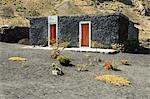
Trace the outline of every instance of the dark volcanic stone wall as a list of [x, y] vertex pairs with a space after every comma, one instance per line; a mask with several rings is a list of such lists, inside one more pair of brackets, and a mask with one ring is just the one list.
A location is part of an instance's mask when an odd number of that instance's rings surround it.
[[129, 19], [125, 16], [121, 14], [120, 13], [119, 27], [119, 43], [124, 43], [128, 38], [128, 31]]
[[128, 30], [128, 40], [137, 40], [138, 41], [139, 32], [138, 28], [135, 27], [133, 22], [129, 21]]
[[31, 18], [30, 21], [30, 26], [31, 24], [30, 29], [30, 41], [32, 45], [47, 45], [48, 41], [48, 18], [46, 17], [41, 17], [37, 18]]
[[1, 28], [0, 39], [1, 42], [14, 43], [18, 43], [18, 41], [25, 38], [29, 38], [29, 27], [10, 27], [6, 28]]
[[[129, 22], [128, 18], [127, 18], [121, 14], [117, 13], [113, 13], [115, 14], [106, 15], [88, 16], [90, 15], [80, 16], [58, 16], [58, 43], [67, 42], [65, 41], [70, 42], [70, 46], [74, 47], [78, 47], [79, 45], [79, 22], [84, 21], [91, 21], [91, 37], [92, 41], [96, 41], [99, 45], [100, 44], [104, 45], [104, 47], [108, 48], [110, 47], [112, 43], [117, 43], [126, 41], [128, 38], [128, 28]], [[40, 18], [31, 18], [30, 21], [30, 26], [31, 24], [30, 31], [30, 40], [32, 45], [47, 45], [48, 43], [48, 17], [42, 17]]]
[[82, 21], [91, 21], [91, 27], [92, 31], [91, 33], [92, 41], [97, 41], [99, 43], [103, 44], [107, 47], [110, 47], [111, 44], [117, 42], [118, 42], [119, 26], [119, 21], [120, 15], [118, 14], [113, 14], [115, 15], [98, 16], [60, 16], [58, 20], [59, 26], [58, 24], [59, 41], [60, 42], [66, 41], [70, 42], [72, 46], [78, 46], [79, 44], [79, 22]]

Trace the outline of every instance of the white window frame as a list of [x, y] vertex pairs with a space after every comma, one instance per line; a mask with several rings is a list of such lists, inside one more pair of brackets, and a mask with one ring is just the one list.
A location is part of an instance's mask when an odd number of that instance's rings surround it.
[[80, 25], [85, 24], [89, 24], [89, 44], [88, 48], [91, 48], [91, 21], [83, 21], [79, 22], [79, 47], [82, 48], [83, 48], [81, 42], [82, 44], [82, 39], [81, 41], [82, 37], [82, 26]]

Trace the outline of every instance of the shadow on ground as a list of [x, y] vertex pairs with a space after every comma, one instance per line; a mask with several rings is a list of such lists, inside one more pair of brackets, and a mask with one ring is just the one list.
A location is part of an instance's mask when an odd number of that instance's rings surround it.
[[135, 54], [150, 54], [150, 48], [145, 48], [140, 46], [138, 49], [137, 53]]

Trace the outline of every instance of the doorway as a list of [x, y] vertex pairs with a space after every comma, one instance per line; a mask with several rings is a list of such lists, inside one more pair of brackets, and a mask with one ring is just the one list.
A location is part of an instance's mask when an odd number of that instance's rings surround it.
[[80, 22], [79, 31], [80, 32], [79, 35], [80, 36], [79, 39], [79, 43], [80, 45], [78, 46], [83, 47], [91, 47], [91, 22], [89, 21], [82, 21], [84, 22]]

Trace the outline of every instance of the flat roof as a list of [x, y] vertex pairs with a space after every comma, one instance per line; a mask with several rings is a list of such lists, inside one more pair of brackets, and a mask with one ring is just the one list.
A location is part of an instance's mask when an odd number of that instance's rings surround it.
[[[52, 16], [56, 16], [60, 17], [58, 16], [62, 17], [73, 16], [80, 16], [78, 17], [83, 16], [108, 16], [115, 15], [119, 15], [127, 19], [129, 18], [123, 14], [119, 12], [115, 12], [111, 13], [107, 12], [109, 13], [105, 13], [95, 14], [79, 14], [65, 15], [49, 15]], [[30, 19], [44, 18], [50, 17], [48, 16], [33, 16], [35, 17], [30, 17]]]

